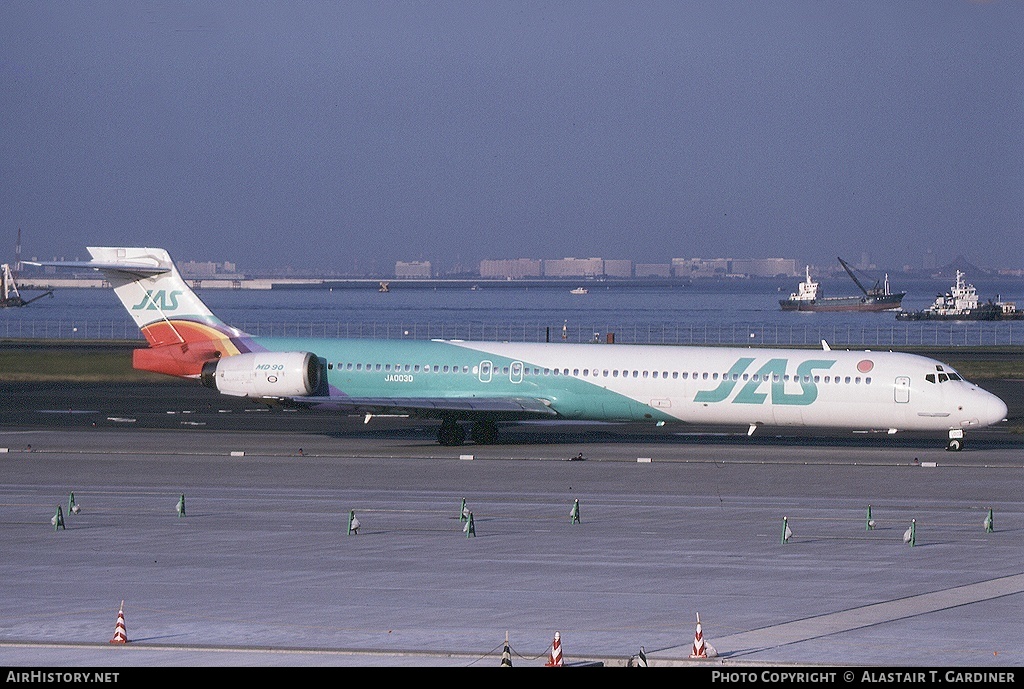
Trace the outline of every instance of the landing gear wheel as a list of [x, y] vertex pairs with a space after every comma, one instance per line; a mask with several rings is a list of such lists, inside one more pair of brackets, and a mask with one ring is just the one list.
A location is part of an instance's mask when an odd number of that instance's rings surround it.
[[465, 432], [461, 426], [453, 419], [445, 419], [442, 423], [438, 433], [438, 441], [441, 446], [458, 446], [462, 445], [465, 439]]
[[958, 451], [962, 450], [963, 446], [963, 440], [959, 438], [953, 438], [948, 441], [946, 449], [948, 451]]
[[471, 438], [474, 443], [484, 445], [494, 444], [497, 440], [498, 430], [496, 424], [492, 421], [479, 421], [474, 423], [471, 429]]

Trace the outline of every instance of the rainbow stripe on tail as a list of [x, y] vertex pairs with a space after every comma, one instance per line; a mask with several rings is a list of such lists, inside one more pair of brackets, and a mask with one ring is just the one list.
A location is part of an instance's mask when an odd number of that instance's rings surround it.
[[214, 315], [189, 287], [180, 275], [166, 250], [154, 248], [88, 247], [93, 260], [80, 265], [101, 271], [148, 342], [150, 348], [134, 350], [133, 368], [181, 377], [199, 377], [206, 362], [252, 350], [251, 336], [226, 324]]

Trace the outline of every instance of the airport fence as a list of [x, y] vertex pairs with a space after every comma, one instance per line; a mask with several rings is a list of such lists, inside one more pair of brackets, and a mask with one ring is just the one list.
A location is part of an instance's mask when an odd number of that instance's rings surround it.
[[[817, 346], [824, 340], [834, 347], [989, 346], [1024, 346], [1024, 321], [950, 322], [911, 322], [869, 326], [792, 324], [626, 323], [517, 323], [451, 322], [304, 322], [242, 321], [237, 327], [256, 336], [409, 340], [447, 339], [477, 341], [552, 342], [693, 345]], [[143, 339], [134, 322], [127, 320], [66, 321], [62, 320], [10, 320], [0, 320], [0, 333], [4, 339], [115, 340]]]

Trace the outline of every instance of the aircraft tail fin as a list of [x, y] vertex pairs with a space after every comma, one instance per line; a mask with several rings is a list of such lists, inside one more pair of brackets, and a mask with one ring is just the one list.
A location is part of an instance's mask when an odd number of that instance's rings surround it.
[[199, 377], [203, 365], [208, 361], [249, 350], [247, 334], [226, 324], [213, 314], [182, 278], [166, 250], [157, 248], [112, 247], [87, 247], [93, 261], [41, 263], [66, 268], [89, 268], [101, 272], [150, 345], [148, 349], [136, 350], [133, 355], [133, 368], [184, 377]]

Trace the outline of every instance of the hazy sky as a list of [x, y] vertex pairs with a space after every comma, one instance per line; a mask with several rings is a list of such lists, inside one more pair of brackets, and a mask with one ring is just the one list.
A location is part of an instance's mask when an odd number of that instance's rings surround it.
[[836, 255], [858, 262], [865, 251], [880, 267], [917, 266], [930, 248], [941, 263], [962, 254], [980, 267], [1024, 267], [1024, 3], [1020, 0], [524, 1], [480, 0], [280, 2], [2, 0], [0, 15], [0, 258], [12, 262], [18, 227], [22, 230], [22, 258], [86, 258], [85, 245], [164, 246], [178, 260], [235, 261], [242, 270], [286, 265], [348, 271], [392, 267], [395, 260], [427, 260], [444, 270], [490, 258], [605, 257], [657, 263], [676, 257], [784, 257], [831, 265]]

